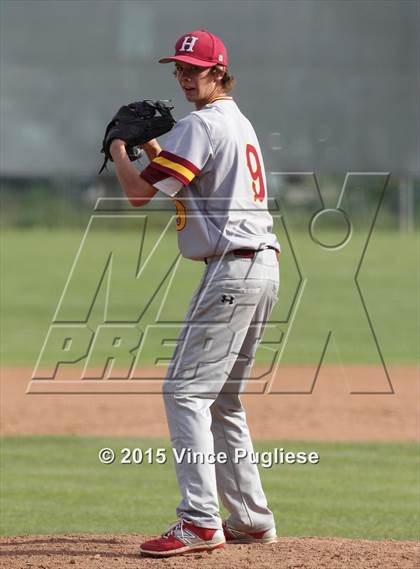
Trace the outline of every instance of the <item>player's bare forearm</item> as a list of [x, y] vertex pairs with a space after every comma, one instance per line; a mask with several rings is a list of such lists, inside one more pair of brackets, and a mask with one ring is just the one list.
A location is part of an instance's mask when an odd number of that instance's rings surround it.
[[115, 165], [116, 173], [121, 186], [130, 202], [135, 207], [140, 207], [146, 205], [155, 194], [157, 190], [147, 182], [141, 178], [138, 170], [134, 167], [129, 158], [125, 149], [125, 142], [116, 138], [112, 143], [110, 148], [110, 152]]

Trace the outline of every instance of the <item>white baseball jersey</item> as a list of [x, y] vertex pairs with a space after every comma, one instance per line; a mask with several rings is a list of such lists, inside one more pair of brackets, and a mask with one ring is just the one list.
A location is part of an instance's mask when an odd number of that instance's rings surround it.
[[180, 251], [184, 257], [196, 260], [223, 254], [235, 249], [260, 249], [268, 246], [281, 250], [278, 241], [272, 230], [273, 220], [267, 209], [267, 187], [263, 161], [258, 141], [253, 127], [230, 96], [222, 96], [215, 99], [200, 110], [194, 111], [178, 122], [169, 134], [161, 152], [141, 173], [142, 178], [174, 200], [177, 211], [177, 226]]

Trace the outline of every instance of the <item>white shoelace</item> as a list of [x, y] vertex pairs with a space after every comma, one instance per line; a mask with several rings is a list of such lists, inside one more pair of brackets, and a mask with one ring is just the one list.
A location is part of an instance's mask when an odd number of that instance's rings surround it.
[[167, 538], [171, 536], [174, 536], [177, 529], [178, 530], [179, 529], [181, 533], [181, 538], [185, 537], [184, 536], [184, 531], [183, 527], [184, 521], [185, 520], [181, 519], [174, 522], [170, 525], [168, 529], [162, 536], [163, 538]]

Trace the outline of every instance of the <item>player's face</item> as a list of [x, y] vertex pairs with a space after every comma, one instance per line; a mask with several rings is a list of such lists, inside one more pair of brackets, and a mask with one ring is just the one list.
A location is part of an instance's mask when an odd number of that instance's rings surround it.
[[201, 108], [217, 95], [221, 92], [221, 86], [215, 75], [211, 72], [211, 68], [205, 68], [188, 64], [183, 62], [176, 62], [175, 67], [175, 75], [188, 101], [194, 103], [197, 108]]

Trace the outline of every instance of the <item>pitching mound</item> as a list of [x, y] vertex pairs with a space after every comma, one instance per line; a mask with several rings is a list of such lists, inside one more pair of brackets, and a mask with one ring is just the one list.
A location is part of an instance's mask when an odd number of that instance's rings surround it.
[[154, 567], [200, 569], [241, 569], [245, 567], [290, 569], [380, 569], [412, 569], [419, 566], [419, 542], [390, 540], [382, 541], [355, 540], [332, 538], [281, 538], [278, 543], [264, 546], [254, 545], [231, 545], [211, 553], [197, 554], [165, 559], [156, 559], [138, 556], [138, 546], [146, 537], [137, 535], [115, 536], [73, 535], [62, 536], [27, 536], [4, 538], [0, 540], [2, 561], [1, 566], [10, 569], [18, 569], [30, 567], [45, 569], [61, 569], [65, 567], [106, 569], [111, 568], [137, 569]]

